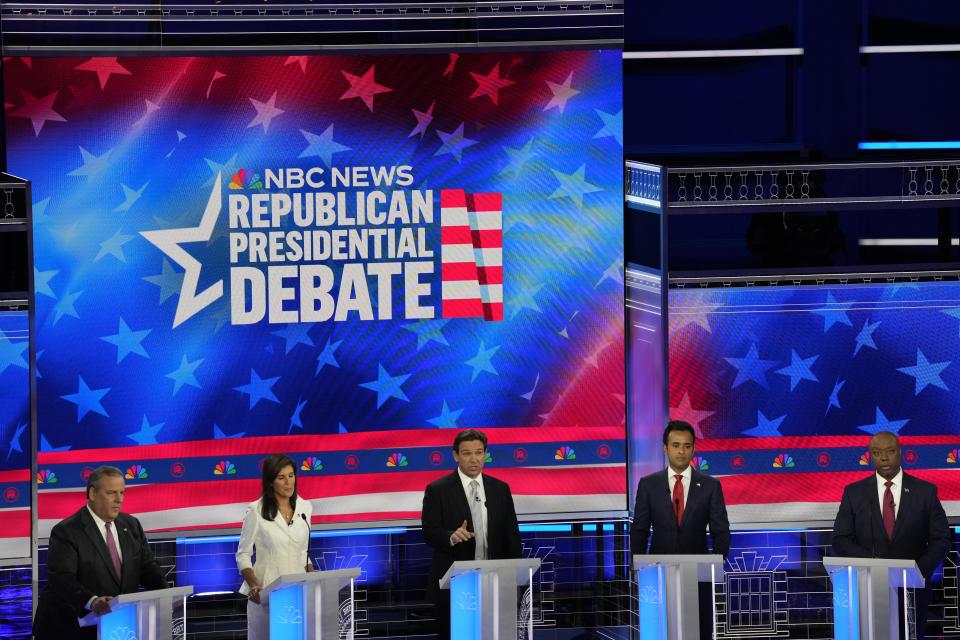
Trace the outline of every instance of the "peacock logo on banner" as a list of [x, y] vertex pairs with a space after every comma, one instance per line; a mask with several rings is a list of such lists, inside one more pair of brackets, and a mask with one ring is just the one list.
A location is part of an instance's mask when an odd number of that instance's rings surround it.
[[[211, 242], [224, 209], [222, 173], [218, 174], [197, 226], [143, 231], [141, 235], [185, 270], [173, 324], [175, 328], [226, 295], [229, 299], [232, 325], [251, 325], [265, 320], [271, 324], [342, 322], [354, 317], [368, 321], [377, 320], [481, 317], [489, 321], [503, 319], [502, 193], [470, 194], [461, 189], [412, 189], [416, 177], [412, 166], [380, 166], [266, 168], [261, 172], [238, 170], [230, 179], [226, 198], [227, 256], [213, 256], [219, 264], [227, 263], [229, 275], [199, 290], [204, 264], [182, 245]], [[432, 303], [436, 273], [440, 274], [440, 305]], [[427, 231], [440, 224], [439, 247], [427, 240], [438, 236]], [[404, 302], [395, 309], [393, 304], [395, 287]]]

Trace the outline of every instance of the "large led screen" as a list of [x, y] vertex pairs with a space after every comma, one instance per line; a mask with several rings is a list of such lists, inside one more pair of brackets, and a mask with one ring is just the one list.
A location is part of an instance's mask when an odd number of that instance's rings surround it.
[[691, 422], [698, 434], [695, 463], [702, 471], [721, 478], [732, 522], [781, 522], [833, 521], [845, 485], [873, 473], [867, 444], [872, 434], [887, 430], [900, 436], [904, 472], [936, 484], [948, 515], [960, 515], [960, 283], [925, 283], [672, 290], [670, 294], [670, 416]]
[[316, 523], [418, 518], [424, 485], [454, 467], [450, 445], [458, 428], [484, 428], [491, 440], [488, 470], [510, 483], [524, 514], [625, 509], [625, 487], [620, 56], [616, 51], [387, 56], [90, 58], [15, 58], [5, 62], [9, 169], [33, 181], [36, 258], [40, 534], [82, 504], [84, 478], [100, 462], [122, 467], [128, 483], [126, 507], [152, 530], [234, 526], [259, 492], [259, 463], [268, 452], [288, 452], [298, 463], [301, 494], [313, 500]]
[[0, 558], [26, 558], [30, 557], [31, 497], [30, 469], [31, 465], [29, 347], [29, 319], [27, 311], [1, 311], [0, 316], [0, 446], [0, 554]]

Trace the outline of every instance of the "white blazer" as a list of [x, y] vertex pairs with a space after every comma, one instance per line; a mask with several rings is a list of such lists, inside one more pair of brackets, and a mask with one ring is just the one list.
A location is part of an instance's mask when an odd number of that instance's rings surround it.
[[[261, 514], [261, 499], [250, 503], [244, 516], [236, 557], [237, 566], [240, 571], [251, 567], [261, 586], [265, 587], [279, 576], [284, 574], [304, 572], [308, 559], [307, 553], [310, 535], [310, 521], [312, 513], [312, 506], [309, 500], [298, 495], [292, 524], [288, 526], [279, 510], [273, 521], [265, 520]], [[244, 595], [249, 593], [250, 588], [245, 579], [238, 591]], [[256, 549], [256, 563], [250, 562]]]

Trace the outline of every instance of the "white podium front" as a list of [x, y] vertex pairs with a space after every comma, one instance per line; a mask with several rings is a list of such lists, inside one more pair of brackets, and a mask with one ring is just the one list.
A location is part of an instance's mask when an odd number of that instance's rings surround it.
[[881, 559], [877, 558], [823, 557], [823, 564], [833, 583], [834, 589], [834, 618], [835, 640], [894, 640], [900, 637], [901, 620], [908, 620], [907, 598], [904, 596], [903, 609], [898, 604], [897, 588], [923, 588], [924, 580], [914, 560]]
[[[354, 639], [354, 580], [360, 576], [360, 567], [327, 571], [316, 571], [282, 575], [268, 585], [261, 593], [261, 598], [265, 597], [269, 612], [270, 640], [336, 640], [340, 638]], [[339, 591], [349, 584], [348, 596], [341, 600]]]
[[91, 612], [84, 618], [81, 626], [97, 625], [99, 640], [109, 640], [116, 638], [135, 638], [139, 640], [168, 640], [176, 637], [185, 638], [185, 628], [180, 630], [175, 634], [172, 621], [172, 615], [175, 601], [180, 601], [185, 610], [185, 598], [193, 593], [193, 586], [179, 587], [118, 595], [110, 600], [111, 612], [101, 617]]
[[478, 561], [455, 561], [440, 580], [440, 588], [451, 590], [451, 637], [457, 640], [514, 640], [532, 637], [532, 594], [530, 588], [526, 590], [518, 617], [517, 586], [531, 585], [534, 573], [540, 568], [541, 561], [537, 558], [525, 559], [484, 560]]
[[[723, 577], [723, 556], [718, 554], [686, 555], [648, 555], [638, 554], [633, 556], [633, 567], [637, 571], [639, 612], [639, 636], [641, 640], [693, 640], [699, 637], [699, 581], [714, 584]], [[714, 608], [713, 615], [716, 629], [716, 612]]]

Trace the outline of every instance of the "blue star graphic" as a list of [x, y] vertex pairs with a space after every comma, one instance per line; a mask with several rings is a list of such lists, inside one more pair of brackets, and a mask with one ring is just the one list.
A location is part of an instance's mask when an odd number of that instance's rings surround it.
[[532, 149], [535, 142], [535, 138], [531, 138], [524, 146], [519, 149], [514, 149], [504, 146], [503, 149], [510, 159], [509, 163], [500, 171], [500, 175], [511, 173], [517, 176], [524, 167], [537, 153]]
[[328, 167], [332, 165], [332, 156], [334, 153], [351, 150], [351, 148], [333, 141], [334, 124], [330, 124], [328, 128], [319, 136], [306, 130], [300, 129], [300, 133], [306, 138], [309, 144], [307, 148], [299, 155], [300, 158], [309, 157], [320, 157]]
[[184, 385], [192, 386], [198, 388], [202, 388], [195, 376], [194, 373], [198, 366], [203, 362], [202, 358], [192, 362], [188, 361], [186, 354], [183, 354], [180, 366], [174, 371], [165, 375], [165, 377], [171, 378], [175, 383], [172, 395], [176, 395], [177, 391]]
[[837, 378], [829, 399], [827, 409], [824, 415], [828, 414], [832, 407], [836, 407], [842, 409], [839, 399], [839, 393], [846, 381], [841, 381]]
[[593, 137], [594, 139], [606, 137], [614, 137], [621, 147], [623, 146], [623, 112], [622, 108], [617, 114], [610, 114], [598, 109], [594, 110], [603, 122], [603, 126]]
[[909, 419], [893, 421], [889, 421], [878, 406], [876, 409], [876, 416], [874, 424], [863, 425], [856, 427], [869, 433], [874, 434], [884, 431], [888, 431], [898, 435], [901, 428], [909, 422]]
[[39, 448], [40, 452], [53, 452], [66, 451], [71, 449], [71, 446], [69, 445], [59, 447], [55, 447], [51, 445], [51, 444], [43, 434], [40, 434], [40, 439]]
[[234, 434], [227, 435], [218, 425], [214, 424], [213, 427], [213, 435], [214, 439], [224, 439], [239, 438], [245, 436], [245, 431], [238, 432]]
[[752, 343], [745, 357], [741, 358], [726, 357], [725, 360], [737, 369], [737, 374], [731, 388], [735, 388], [747, 381], [751, 380], [764, 387], [768, 386], [765, 373], [775, 365], [777, 361], [769, 360], [763, 360], [759, 358], [758, 348], [756, 344]]
[[338, 423], [338, 433], [348, 433], [347, 429], [342, 423]]
[[568, 197], [575, 201], [579, 207], [583, 207], [583, 196], [591, 193], [604, 191], [602, 188], [587, 182], [585, 179], [585, 174], [586, 164], [583, 164], [574, 172], [570, 174], [565, 174], [554, 169], [550, 169], [560, 184], [556, 190], [549, 197], [550, 199], [564, 197]]
[[960, 307], [955, 308], [947, 309], [943, 310], [943, 314], [944, 313], [956, 319], [960, 319]]
[[449, 344], [442, 332], [442, 328], [449, 322], [449, 319], [435, 319], [431, 320], [423, 320], [402, 325], [402, 328], [417, 334], [417, 352], [427, 343], [432, 340], [442, 345], [449, 346]]
[[382, 365], [378, 363], [378, 378], [373, 381], [360, 384], [360, 386], [377, 392], [377, 408], [380, 408], [386, 400], [392, 397], [409, 402], [408, 398], [404, 393], [401, 387], [404, 382], [409, 378], [411, 374], [395, 376], [391, 376]]
[[112, 255], [125, 264], [126, 260], [122, 247], [135, 237], [129, 234], [122, 234], [119, 230], [108, 239], [100, 243], [101, 248], [94, 259], [94, 263], [106, 255]]
[[99, 401], [112, 389], [108, 387], [101, 389], [90, 389], [82, 377], [78, 375], [78, 391], [75, 393], [61, 396], [61, 398], [77, 405], [77, 421], [78, 423], [91, 411], [107, 417], [110, 417]]
[[779, 437], [783, 435], [779, 430], [779, 426], [787, 416], [787, 413], [778, 418], [770, 419], [766, 418], [762, 412], [757, 410], [757, 426], [746, 430], [742, 433], [756, 437]]
[[135, 353], [149, 359], [150, 357], [141, 344], [142, 340], [153, 330], [151, 329], [136, 331], [131, 331], [121, 316], [120, 316], [119, 323], [118, 333], [113, 335], [100, 337], [100, 339], [117, 346], [117, 363], [120, 363], [125, 357], [131, 353]]
[[39, 225], [45, 223], [50, 217], [46, 215], [46, 211], [50, 202], [51, 198], [49, 197], [33, 204], [32, 215], [32, 223], [35, 225]]
[[141, 427], [138, 431], [127, 434], [127, 437], [134, 441], [139, 445], [146, 445], [159, 444], [156, 438], [156, 434], [165, 424], [161, 423], [151, 426], [145, 414], [142, 419]]
[[263, 399], [277, 403], [279, 403], [278, 399], [271, 390], [272, 386], [279, 380], [279, 376], [262, 380], [252, 367], [251, 369], [250, 382], [246, 384], [233, 389], [249, 395], [249, 409], [253, 409], [258, 402]]
[[290, 419], [290, 424], [288, 428], [288, 435], [291, 431], [294, 426], [302, 429], [303, 427], [301, 416], [301, 412], [307, 403], [307, 401], [300, 398], [298, 398], [298, 403]]
[[298, 344], [304, 344], [313, 348], [314, 344], [308, 334], [309, 330], [313, 328], [314, 323], [292, 323], [287, 325], [284, 329], [273, 332], [273, 335], [279, 336], [285, 338], [285, 354], [287, 354]]
[[68, 175], [75, 176], [83, 176], [91, 178], [101, 173], [109, 167], [110, 163], [110, 159], [113, 149], [108, 150], [102, 156], [96, 156], [82, 147], [79, 147], [83, 161], [81, 166], [69, 172]]
[[29, 367], [24, 355], [29, 345], [27, 337], [19, 338], [15, 341], [10, 339], [4, 332], [0, 331], [0, 375], [10, 366], [17, 366], [27, 370]]
[[50, 287], [49, 283], [52, 278], [59, 273], [59, 270], [53, 270], [39, 271], [35, 266], [34, 271], [34, 289], [36, 294], [45, 295], [56, 300], [56, 295]]
[[859, 333], [856, 337], [856, 344], [854, 354], [855, 357], [862, 346], [870, 347], [876, 350], [877, 347], [872, 337], [873, 332], [880, 326], [881, 322], [870, 323], [867, 319]]
[[428, 422], [435, 425], [438, 428], [447, 428], [452, 429], [457, 428], [457, 420], [464, 409], [450, 411], [446, 402], [444, 399], [441, 414], [434, 418], [428, 419]]
[[125, 201], [112, 210], [115, 212], [126, 211], [141, 197], [146, 187], [150, 184], [148, 180], [140, 189], [136, 190], [132, 189], [125, 184], [121, 184], [125, 199]]
[[826, 332], [836, 323], [851, 326], [853, 325], [846, 313], [854, 302], [846, 302], [840, 303], [835, 300], [832, 293], [828, 292], [827, 297], [826, 306], [822, 308], [811, 310], [812, 313], [822, 316], [824, 319], [824, 332]]
[[168, 260], [165, 257], [162, 262], [161, 273], [156, 275], [143, 277], [144, 280], [160, 287], [160, 304], [163, 304], [170, 296], [178, 295], [182, 287], [184, 274], [173, 269]]
[[63, 315], [68, 315], [79, 319], [79, 315], [75, 308], [74, 304], [83, 292], [82, 290], [74, 293], [65, 293], [62, 298], [58, 301], [54, 307], [54, 316], [53, 325], [56, 325]]
[[791, 392], [795, 388], [799, 381], [804, 379], [818, 382], [818, 379], [811, 370], [812, 365], [819, 357], [815, 355], [805, 359], [801, 358], [795, 350], [791, 350], [791, 364], [776, 371], [776, 373], [789, 376], [791, 380], [790, 384]]
[[221, 164], [214, 161], [208, 158], [203, 158], [212, 172], [212, 175], [208, 181], [204, 183], [204, 187], [211, 186], [218, 178], [221, 173], [229, 175], [238, 167], [238, 154], [234, 153], [225, 163]]
[[318, 364], [315, 375], [319, 374], [323, 367], [327, 365], [339, 368], [340, 366], [335, 357], [335, 353], [338, 347], [342, 344], [342, 340], [332, 343], [328, 339], [323, 349], [317, 358]]
[[24, 453], [19, 442], [21, 435], [28, 426], [29, 425], [25, 423], [17, 426], [14, 434], [9, 443], [9, 447], [7, 457], [8, 460], [11, 454], [14, 450], [20, 453]]
[[464, 137], [464, 123], [461, 123], [455, 131], [448, 133], [436, 129], [437, 135], [441, 138], [442, 144], [439, 150], [434, 153], [434, 156], [439, 156], [445, 154], [449, 154], [454, 156], [459, 164], [462, 160], [462, 155], [464, 150], [478, 142]]
[[526, 286], [522, 288], [518, 288], [508, 299], [508, 305], [511, 310], [511, 314], [510, 318], [512, 319], [525, 308], [541, 314], [542, 311], [535, 298], [544, 285], [541, 284], [534, 287]]
[[465, 364], [473, 368], [471, 382], [475, 380], [481, 371], [485, 371], [495, 375], [499, 375], [491, 362], [492, 356], [499, 350], [500, 346], [494, 346], [485, 350], [483, 341], [481, 341], [477, 354], [472, 358], [466, 361]]
[[918, 395], [927, 385], [932, 385], [948, 391], [950, 390], [939, 375], [945, 368], [951, 364], [951, 360], [937, 363], [930, 363], [918, 347], [916, 365], [908, 367], [901, 367], [896, 370], [915, 378], [915, 395]]

